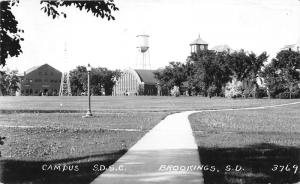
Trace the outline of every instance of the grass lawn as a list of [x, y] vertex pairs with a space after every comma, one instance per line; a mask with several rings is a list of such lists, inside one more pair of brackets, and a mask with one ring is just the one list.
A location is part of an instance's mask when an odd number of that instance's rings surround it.
[[[12, 113], [0, 115], [0, 135], [7, 137], [3, 146], [1, 146], [2, 158], [0, 161], [0, 171], [3, 167], [2, 179], [0, 181], [15, 182], [52, 183], [88, 183], [102, 172], [93, 172], [93, 165], [100, 164], [107, 167], [113, 163], [121, 156], [148, 131], [167, 115], [167, 113], [127, 113], [95, 113], [93, 118], [82, 118], [83, 114], [77, 113]], [[70, 166], [76, 166], [80, 168], [80, 172], [67, 172], [55, 171], [40, 171], [45, 163], [48, 165], [66, 164]]]
[[[282, 99], [232, 99], [218, 98], [190, 97], [174, 97], [142, 96], [96, 96], [92, 96], [92, 110], [98, 112], [118, 112], [116, 113], [125, 112], [170, 112], [192, 110], [215, 109], [228, 108], [251, 107], [279, 104], [293, 102], [296, 100]], [[6, 113], [23, 112], [27, 113], [36, 112], [42, 112], [46, 113], [61, 112], [86, 112], [87, 108], [87, 97], [79, 96], [66, 97], [36, 96], [22, 96], [18, 97], [0, 97], [0, 113]]]
[[[214, 112], [206, 112], [193, 114], [189, 117], [194, 134], [198, 147], [200, 159], [202, 164], [213, 165], [220, 169], [220, 173], [212, 172], [204, 172], [204, 177], [205, 183], [285, 183], [295, 183], [300, 181], [300, 170], [295, 168], [300, 167], [300, 104], [296, 105], [258, 110], [249, 110]], [[238, 165], [242, 166], [243, 171], [235, 170], [225, 171], [227, 165], [234, 167]], [[290, 170], [281, 169], [281, 165], [285, 167], [289, 165]], [[274, 165], [279, 165], [277, 170]]]
[[[81, 116], [85, 114], [87, 106], [87, 97], [0, 97], [0, 135], [7, 137], [4, 145], [0, 146], [0, 150], [2, 153], [0, 160], [0, 181], [15, 182], [20, 183], [24, 182], [39, 183], [59, 183], [87, 183], [100, 174], [102, 172], [91, 172], [91, 167], [96, 163], [100, 163], [108, 167], [121, 156], [148, 131], [158, 123], [167, 115], [171, 113], [189, 110], [217, 109], [247, 107], [251, 107], [280, 104], [294, 102], [295, 100], [244, 99], [235, 99], [191, 97], [126, 97], [96, 97], [92, 96], [92, 110], [94, 117], [90, 119], [83, 119]], [[77, 164], [80, 168], [80, 172], [41, 172], [41, 166], [45, 163], [49, 165], [54, 164]], [[208, 143], [207, 147], [214, 146], [214, 141]], [[251, 129], [243, 130], [250, 135]], [[134, 131], [125, 131], [122, 129], [134, 129]], [[235, 140], [237, 145], [242, 140]], [[283, 135], [285, 141], [287, 135]], [[202, 131], [202, 127], [198, 130]], [[204, 136], [203, 132], [200, 136]]]

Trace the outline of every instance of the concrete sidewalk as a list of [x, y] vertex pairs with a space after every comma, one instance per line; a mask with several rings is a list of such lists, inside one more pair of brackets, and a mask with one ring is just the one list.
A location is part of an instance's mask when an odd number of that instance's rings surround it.
[[188, 111], [190, 112], [177, 113], [168, 116], [157, 125], [140, 140], [109, 169], [95, 179], [92, 183], [95, 184], [115, 184], [120, 183], [124, 184], [147, 183], [195, 183], [200, 184], [204, 183], [202, 173], [200, 170], [190, 169], [200, 166], [199, 154], [188, 118], [188, 116], [194, 111]]

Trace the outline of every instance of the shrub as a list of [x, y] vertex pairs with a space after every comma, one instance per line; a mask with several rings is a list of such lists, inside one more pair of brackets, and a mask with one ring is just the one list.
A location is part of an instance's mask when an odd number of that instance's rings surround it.
[[214, 96], [217, 92], [217, 88], [214, 84], [210, 86], [209, 87], [207, 91], [209, 97], [210, 97]]
[[295, 89], [294, 94], [294, 98], [300, 98], [300, 88], [296, 88], [298, 89]]
[[280, 94], [276, 95], [276, 98], [283, 99], [289, 99], [290, 97], [290, 93], [288, 92], [281, 92], [283, 93], [278, 93]]
[[243, 92], [242, 89], [242, 82], [235, 80], [234, 80], [231, 82], [226, 84], [225, 91], [225, 97], [229, 98], [233, 98], [242, 97]]
[[180, 94], [179, 87], [178, 86], [174, 86], [171, 90], [171, 95], [174, 96], [178, 97]]
[[243, 90], [243, 93], [242, 93], [245, 98], [252, 97], [253, 97], [253, 89], [249, 88], [247, 88]]

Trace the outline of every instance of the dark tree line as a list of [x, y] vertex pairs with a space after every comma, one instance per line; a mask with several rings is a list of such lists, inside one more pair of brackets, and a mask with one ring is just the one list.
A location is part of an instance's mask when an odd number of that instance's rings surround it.
[[[98, 67], [96, 68], [92, 68], [91, 73], [91, 93], [94, 95], [112, 95], [113, 86], [114, 86], [116, 81], [120, 76], [122, 71], [118, 70], [109, 70], [106, 68]], [[87, 70], [85, 66], [77, 66], [74, 70], [70, 71], [70, 79], [72, 95], [79, 95], [86, 94], [87, 92]]]
[[264, 80], [266, 86], [268, 90], [268, 96], [275, 98], [300, 98], [300, 53], [293, 51], [289, 50], [285, 50], [278, 53], [276, 57], [272, 59], [271, 63], [266, 66], [261, 74]]
[[[231, 53], [227, 52], [217, 52], [210, 50], [206, 50], [188, 57], [186, 63], [174, 62], [170, 62], [170, 64], [164, 68], [156, 72], [155, 75], [160, 82], [161, 87], [167, 89], [169, 92], [175, 85], [179, 87], [181, 92], [187, 91], [189, 95], [216, 96], [226, 96], [226, 91], [235, 90], [233, 97], [243, 96], [244, 97], [262, 97], [266, 96], [280, 98], [295, 98], [300, 97], [299, 82], [300, 84], [300, 56], [299, 52], [288, 50], [280, 51], [274, 59], [270, 63], [265, 66], [268, 56], [266, 52], [262, 52], [259, 56], [252, 52], [248, 53], [243, 50], [237, 51]], [[261, 78], [262, 85], [257, 85]]]

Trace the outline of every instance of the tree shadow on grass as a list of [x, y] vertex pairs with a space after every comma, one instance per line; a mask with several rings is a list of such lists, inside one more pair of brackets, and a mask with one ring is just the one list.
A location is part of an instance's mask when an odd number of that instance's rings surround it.
[[95, 155], [73, 158], [56, 160], [46, 161], [33, 161], [11, 160], [0, 160], [0, 182], [7, 183], [25, 183], [38, 184], [43, 183], [48, 184], [52, 183], [73, 184], [87, 184], [94, 180], [99, 175], [104, 172], [104, 167], [107, 168], [111, 165], [123, 155], [128, 151], [126, 150], [121, 150], [116, 152], [104, 154]]
[[[214, 166], [217, 168], [215, 172], [209, 171], [203, 171], [203, 173], [205, 184], [249, 184], [284, 184], [292, 184], [300, 181], [300, 147], [294, 147], [280, 146], [273, 144], [257, 144], [239, 148], [212, 148], [198, 147], [199, 154], [202, 165], [207, 165]], [[278, 164], [278, 167], [274, 166]]]

